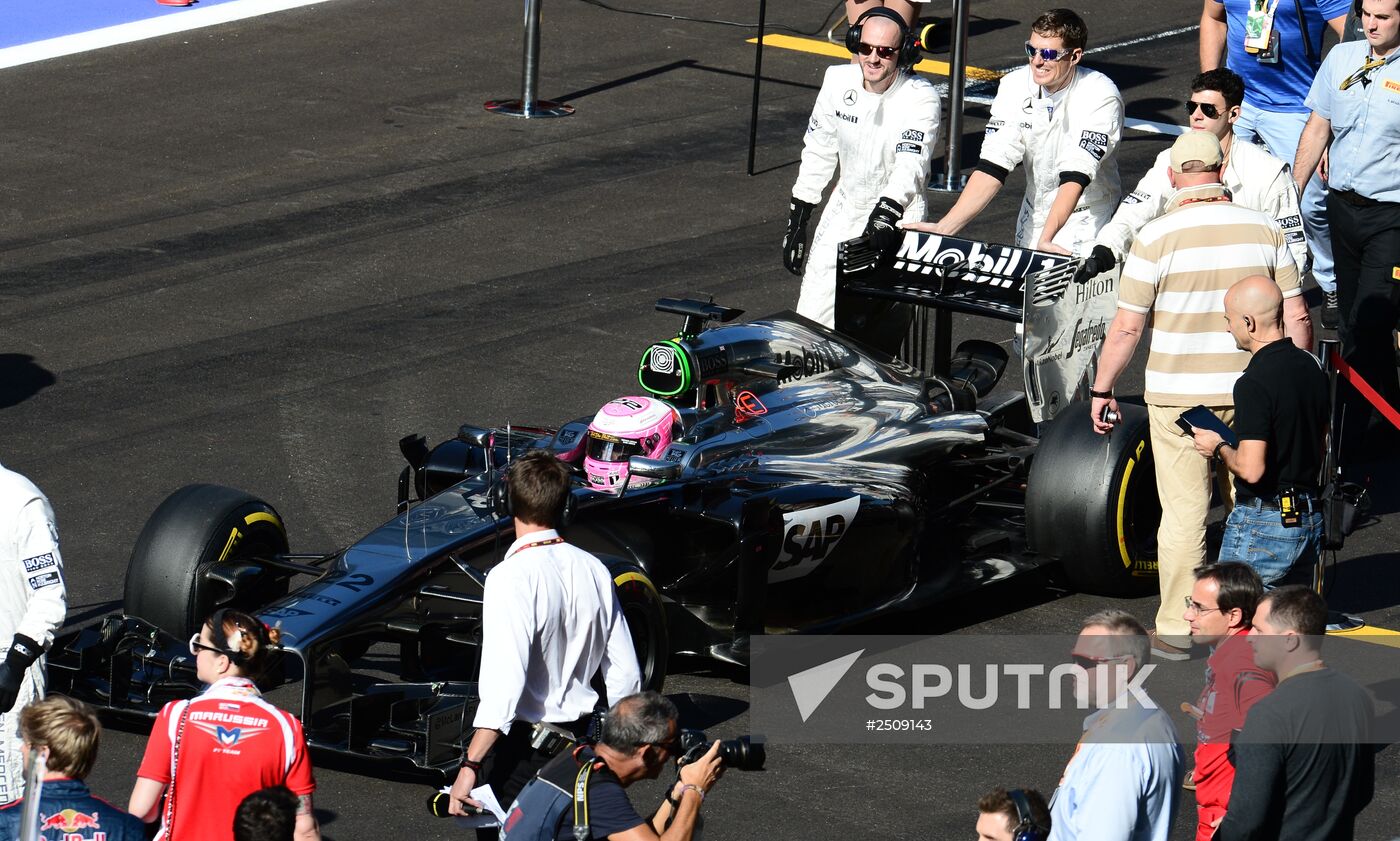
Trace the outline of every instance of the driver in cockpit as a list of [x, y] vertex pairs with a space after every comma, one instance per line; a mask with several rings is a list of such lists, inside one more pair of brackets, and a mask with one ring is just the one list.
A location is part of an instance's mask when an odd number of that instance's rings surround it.
[[617, 494], [623, 487], [640, 488], [651, 484], [651, 479], [637, 477], [628, 482], [628, 461], [633, 455], [659, 459], [680, 431], [680, 415], [670, 404], [655, 398], [638, 396], [624, 396], [610, 401], [601, 408], [589, 425], [584, 446], [583, 466], [591, 489]]

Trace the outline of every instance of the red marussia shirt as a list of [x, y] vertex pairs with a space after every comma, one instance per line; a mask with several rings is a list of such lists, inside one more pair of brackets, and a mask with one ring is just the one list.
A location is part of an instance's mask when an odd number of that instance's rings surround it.
[[[137, 776], [169, 785], [174, 767], [174, 786], [166, 792], [173, 804], [166, 804], [157, 841], [232, 841], [234, 814], [245, 796], [267, 786], [284, 785], [299, 796], [313, 793], [315, 784], [300, 720], [262, 699], [254, 683], [244, 678], [224, 678], [192, 700], [170, 702], [159, 712]], [[175, 742], [179, 742], [178, 756], [172, 756]]]

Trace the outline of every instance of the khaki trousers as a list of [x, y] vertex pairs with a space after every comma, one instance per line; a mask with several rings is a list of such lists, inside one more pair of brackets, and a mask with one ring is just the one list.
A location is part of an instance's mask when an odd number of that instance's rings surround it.
[[[1161, 600], [1156, 618], [1156, 633], [1171, 644], [1189, 648], [1189, 626], [1183, 617], [1185, 599], [1190, 595], [1194, 582], [1193, 570], [1206, 561], [1205, 527], [1209, 509], [1211, 474], [1215, 472], [1228, 508], [1233, 505], [1233, 487], [1228, 470], [1195, 452], [1193, 438], [1184, 434], [1175, 421], [1185, 407], [1149, 405], [1150, 435], [1158, 494], [1162, 509], [1162, 517], [1157, 534], [1159, 583]], [[1233, 423], [1234, 407], [1210, 407], [1212, 412], [1228, 425]]]

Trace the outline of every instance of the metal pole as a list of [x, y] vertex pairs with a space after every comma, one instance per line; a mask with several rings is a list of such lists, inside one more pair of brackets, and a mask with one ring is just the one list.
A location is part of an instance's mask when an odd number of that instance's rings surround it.
[[[1317, 351], [1329, 380], [1331, 411], [1331, 421], [1326, 443], [1322, 485], [1339, 480], [1340, 472], [1338, 460], [1340, 442], [1338, 436], [1340, 425], [1338, 406], [1338, 371], [1333, 361], [1335, 353], [1339, 352], [1341, 342], [1337, 339], [1323, 339], [1318, 342]], [[1334, 609], [1329, 609], [1326, 627], [1328, 631], [1343, 631], [1354, 630], [1365, 626], [1365, 620], [1354, 615], [1343, 613]], [[1313, 573], [1313, 589], [1320, 595], [1324, 594], [1325, 561], [1326, 551], [1320, 549]]]
[[948, 126], [944, 173], [936, 177], [932, 189], [945, 192], [961, 192], [965, 182], [961, 172], [961, 140], [963, 126], [964, 90], [966, 81], [967, 45], [967, 36], [969, 24], [969, 0], [956, 0], [953, 18], [953, 30], [950, 63]]
[[574, 107], [570, 105], [537, 99], [539, 68], [540, 27], [539, 22], [542, 0], [525, 0], [523, 65], [522, 70], [522, 97], [517, 100], [491, 100], [484, 104], [485, 109], [492, 113], [525, 118], [569, 116], [574, 113]]
[[757, 123], [758, 117], [761, 74], [766, 18], [766, 0], [760, 0], [759, 5], [757, 36], [751, 109], [747, 166], [747, 175], [754, 176]]

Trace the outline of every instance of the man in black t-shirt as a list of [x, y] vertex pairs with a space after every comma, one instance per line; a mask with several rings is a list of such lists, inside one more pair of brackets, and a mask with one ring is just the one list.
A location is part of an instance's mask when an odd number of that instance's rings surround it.
[[1256, 665], [1277, 675], [1279, 686], [1250, 709], [1241, 732], [1232, 739], [1230, 751], [1236, 771], [1227, 811], [1214, 836], [1214, 841], [1269, 839], [1273, 841], [1352, 841], [1356, 817], [1374, 796], [1374, 708], [1368, 692], [1352, 678], [1325, 666], [1320, 654], [1325, 638], [1327, 607], [1321, 596], [1303, 586], [1285, 586], [1267, 593], [1258, 605], [1247, 641], [1253, 647]]
[[1328, 381], [1314, 356], [1289, 342], [1283, 328], [1283, 300], [1276, 283], [1266, 276], [1252, 276], [1239, 281], [1227, 291], [1224, 301], [1227, 323], [1238, 348], [1251, 352], [1251, 361], [1234, 386], [1236, 447], [1226, 444], [1217, 432], [1195, 428], [1195, 448], [1203, 457], [1220, 459], [1235, 477], [1236, 501], [1227, 521], [1219, 562], [1238, 561], [1253, 565], [1267, 588], [1281, 583], [1291, 572], [1308, 569], [1316, 560], [1322, 533], [1322, 516], [1318, 492], [1330, 406]]
[[[501, 831], [501, 841], [576, 841], [574, 812], [586, 818], [587, 832], [582, 836], [600, 841], [690, 841], [701, 805], [723, 770], [718, 740], [702, 756], [679, 767], [678, 777], [651, 818], [643, 818], [634, 808], [623, 789], [640, 780], [657, 778], [671, 759], [679, 755], [678, 713], [673, 703], [657, 692], [647, 691], [624, 697], [607, 712], [598, 744], [555, 758], [527, 783], [509, 809]], [[578, 785], [582, 785], [587, 794], [583, 803], [576, 803], [573, 796]]]

